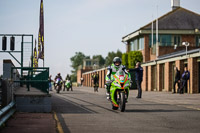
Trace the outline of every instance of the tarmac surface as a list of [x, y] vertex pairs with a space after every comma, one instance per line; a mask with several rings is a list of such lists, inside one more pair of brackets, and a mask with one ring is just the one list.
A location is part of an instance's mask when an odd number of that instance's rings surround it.
[[52, 98], [52, 113], [21, 113], [19, 112], [15, 113], [13, 117], [9, 119], [4, 128], [0, 132], [3, 133], [63, 133], [117, 133], [115, 132], [132, 133], [134, 132], [139, 133], [154, 133], [158, 132], [167, 133], [186, 133], [190, 132], [195, 133], [199, 133], [200, 129], [199, 123], [200, 121], [200, 94], [174, 94], [167, 92], [143, 92], [142, 99], [136, 99], [137, 91], [135, 90], [131, 90], [125, 112], [121, 112], [118, 110], [112, 110], [110, 102], [106, 100], [105, 89], [99, 87], [99, 92], [94, 92], [93, 88], [87, 87], [74, 87], [73, 90], [75, 91], [62, 91], [58, 94], [54, 92], [51, 92]]
[[56, 122], [54, 118], [52, 113], [28, 113], [16, 112], [8, 121], [5, 126], [0, 131], [0, 133], [56, 133]]

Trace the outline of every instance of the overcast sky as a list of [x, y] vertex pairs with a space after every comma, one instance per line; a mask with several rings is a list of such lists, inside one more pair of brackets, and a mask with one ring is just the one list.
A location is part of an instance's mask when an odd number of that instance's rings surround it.
[[[122, 37], [138, 29], [151, 21], [152, 21], [152, 15], [155, 20], [156, 16], [156, 6], [158, 3], [158, 16], [161, 16], [170, 11], [171, 11], [171, 0], [44, 0], [44, 32], [45, 66], [50, 68], [50, 72], [54, 77], [59, 71], [65, 77], [71, 70], [71, 64], [70, 57], [74, 56], [76, 52], [81, 52], [92, 57], [94, 55], [100, 54], [104, 57], [106, 57], [108, 52], [120, 50], [125, 53], [125, 44], [121, 43]], [[33, 34], [34, 38], [38, 38], [39, 20], [39, 16], [40, 0], [0, 0], [0, 34], [8, 33], [23, 34]], [[200, 0], [181, 0], [181, 6], [194, 12], [200, 14]], [[2, 60], [12, 58], [8, 53], [0, 53], [0, 74], [2, 74]], [[42, 60], [39, 60], [39, 66], [42, 66]], [[19, 46], [20, 42], [19, 40], [16, 45]], [[19, 66], [14, 60], [15, 66]], [[20, 61], [20, 56], [16, 54]], [[2, 42], [0, 39], [0, 45]]]

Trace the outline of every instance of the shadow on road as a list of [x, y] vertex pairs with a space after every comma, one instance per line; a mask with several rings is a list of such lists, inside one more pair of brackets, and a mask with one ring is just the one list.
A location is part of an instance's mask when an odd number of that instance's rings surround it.
[[52, 110], [56, 112], [57, 113], [66, 113], [70, 114], [68, 113], [77, 114], [91, 113], [95, 113], [94, 112], [84, 107], [77, 105], [71, 101], [67, 100], [62, 100], [64, 99], [59, 98], [56, 96], [52, 96]]
[[157, 112], [162, 113], [162, 112], [164, 113], [167, 112], [165, 113], [170, 112], [184, 112], [193, 111], [193, 112], [196, 110], [171, 110], [157, 109], [147, 110], [149, 109], [134, 109], [128, 110], [127, 108], [126, 112], [130, 113], [134, 113], [132, 112], [137, 113], [156, 113]]

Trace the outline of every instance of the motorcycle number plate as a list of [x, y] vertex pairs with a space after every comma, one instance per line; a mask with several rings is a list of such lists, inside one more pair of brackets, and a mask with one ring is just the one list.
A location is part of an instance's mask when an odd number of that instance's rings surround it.
[[119, 76], [119, 80], [124, 80], [124, 76]]

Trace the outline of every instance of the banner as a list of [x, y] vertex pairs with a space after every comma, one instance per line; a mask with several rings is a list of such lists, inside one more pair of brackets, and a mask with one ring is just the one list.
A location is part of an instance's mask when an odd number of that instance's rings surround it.
[[38, 60], [37, 55], [36, 42], [36, 38], [35, 40], [35, 45], [34, 52], [33, 65], [34, 68], [38, 67]]
[[40, 24], [39, 28], [38, 41], [38, 59], [43, 59], [44, 61], [44, 19], [43, 4], [43, 0], [41, 0], [40, 9], [40, 18], [39, 22]]

